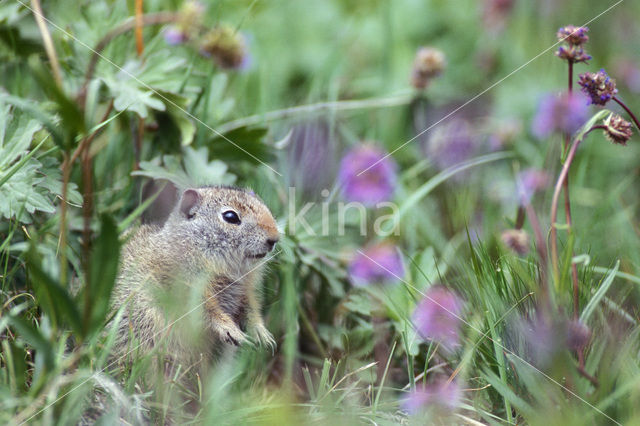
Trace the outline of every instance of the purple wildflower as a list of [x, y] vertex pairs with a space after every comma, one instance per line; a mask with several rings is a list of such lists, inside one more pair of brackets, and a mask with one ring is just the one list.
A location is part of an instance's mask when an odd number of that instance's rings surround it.
[[467, 121], [455, 119], [439, 125], [434, 129], [429, 140], [427, 148], [427, 154], [437, 167], [442, 170], [465, 161], [474, 155], [477, 149], [477, 142], [473, 135], [471, 128]]
[[461, 399], [461, 389], [456, 380], [450, 382], [443, 378], [424, 386], [419, 386], [406, 397], [402, 402], [403, 409], [410, 414], [417, 414], [424, 410], [430, 409], [451, 410], [458, 406]]
[[605, 132], [605, 137], [615, 144], [625, 145], [632, 136], [633, 135], [631, 123], [627, 121], [617, 114], [611, 113], [604, 121], [603, 123], [605, 127], [604, 134]]
[[566, 341], [568, 348], [577, 351], [583, 349], [588, 343], [591, 337], [591, 331], [585, 324], [578, 320], [573, 320], [567, 323], [566, 337]]
[[178, 45], [183, 43], [188, 40], [188, 35], [176, 27], [168, 27], [164, 32], [164, 38], [166, 43], [170, 45]]
[[519, 173], [516, 179], [519, 202], [523, 205], [529, 204], [532, 198], [535, 193], [548, 187], [551, 180], [550, 176], [547, 172], [533, 168], [529, 168]]
[[616, 82], [608, 76], [603, 68], [599, 72], [595, 73], [588, 72], [580, 74], [578, 84], [582, 87], [582, 91], [589, 97], [590, 103], [603, 106], [617, 94]]
[[456, 294], [452, 292], [443, 286], [437, 285], [429, 288], [421, 302], [417, 306], [413, 314], [413, 321], [418, 332], [424, 339], [433, 340], [438, 342], [447, 350], [452, 350], [460, 345], [460, 331], [461, 321], [460, 316], [462, 312], [463, 304]]
[[586, 33], [589, 31], [589, 27], [577, 27], [572, 25], [568, 25], [568, 26], [560, 28], [557, 33], [557, 37], [559, 42], [565, 42], [572, 46], [581, 46], [587, 42], [588, 42], [589, 38]]
[[339, 174], [339, 180], [343, 188], [343, 196], [350, 201], [360, 202], [368, 206], [373, 206], [378, 203], [390, 199], [394, 191], [396, 180], [396, 166], [393, 160], [387, 154], [371, 144], [363, 144], [349, 151], [342, 159]]
[[592, 58], [591, 56], [585, 53], [582, 47], [577, 48], [573, 47], [560, 46], [557, 50], [556, 55], [561, 58], [575, 63], [582, 62], [586, 62]]
[[404, 266], [400, 255], [396, 246], [388, 243], [380, 243], [367, 247], [357, 254], [350, 263], [349, 268], [349, 275], [352, 282], [355, 286], [364, 286], [368, 284], [395, 282], [401, 280], [404, 275]]
[[571, 95], [567, 94], [560, 95], [562, 96], [549, 95], [541, 100], [538, 111], [533, 121], [532, 128], [533, 133], [541, 140], [549, 136], [554, 132], [560, 132], [570, 134], [576, 132], [587, 119], [588, 109], [585, 101], [582, 96], [575, 94]]
[[558, 49], [555, 55], [572, 63], [585, 62], [591, 59], [591, 56], [586, 53], [583, 46], [587, 42], [589, 38], [586, 34], [588, 31], [588, 27], [577, 27], [570, 25], [559, 29], [557, 33], [558, 41], [563, 43]]

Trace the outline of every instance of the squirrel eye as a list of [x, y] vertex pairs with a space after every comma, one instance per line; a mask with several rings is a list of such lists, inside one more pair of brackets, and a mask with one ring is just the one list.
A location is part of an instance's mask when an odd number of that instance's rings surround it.
[[239, 217], [236, 212], [232, 210], [228, 210], [222, 213], [222, 215], [223, 219], [227, 222], [232, 224], [239, 225], [241, 222]]

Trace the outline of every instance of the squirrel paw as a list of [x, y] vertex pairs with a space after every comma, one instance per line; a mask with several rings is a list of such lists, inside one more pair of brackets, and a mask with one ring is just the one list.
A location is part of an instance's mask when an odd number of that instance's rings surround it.
[[273, 336], [267, 329], [263, 324], [259, 323], [254, 325], [251, 329], [251, 334], [255, 339], [260, 346], [266, 346], [270, 349], [273, 354], [277, 345], [275, 340]]
[[235, 324], [214, 324], [214, 329], [217, 333], [220, 339], [225, 342], [232, 345], [239, 346], [248, 340], [246, 334], [241, 331]]

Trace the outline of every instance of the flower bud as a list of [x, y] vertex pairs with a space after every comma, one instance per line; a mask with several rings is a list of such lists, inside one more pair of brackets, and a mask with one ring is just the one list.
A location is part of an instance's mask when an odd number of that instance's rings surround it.
[[571, 25], [558, 29], [557, 36], [559, 41], [563, 43], [558, 49], [555, 55], [572, 63], [585, 62], [591, 59], [591, 56], [584, 51], [583, 45], [587, 42], [589, 38], [586, 34], [588, 31], [588, 27], [576, 27]]
[[559, 29], [556, 35], [557, 35], [558, 41], [565, 42], [571, 46], [581, 46], [587, 42], [590, 38], [585, 34], [589, 31], [589, 27], [577, 27], [573, 25], [569, 25]]
[[201, 53], [205, 56], [210, 57], [221, 67], [227, 69], [236, 69], [241, 68], [247, 57], [247, 51], [244, 37], [233, 28], [226, 25], [221, 25], [212, 29], [204, 35], [200, 48]]
[[582, 91], [590, 98], [590, 103], [603, 106], [618, 92], [616, 85], [615, 80], [611, 79], [602, 68], [599, 72], [595, 73], [587, 72], [580, 75], [578, 83], [582, 88]]
[[632, 124], [621, 117], [618, 114], [612, 113], [605, 119], [603, 123], [605, 127], [604, 132], [607, 139], [616, 144], [626, 145], [626, 144], [633, 134], [632, 129]]
[[417, 52], [414, 62], [412, 74], [412, 82], [413, 86], [419, 89], [423, 89], [427, 87], [431, 80], [441, 74], [445, 67], [446, 63], [445, 57], [443, 52], [437, 49], [429, 47], [421, 47]]

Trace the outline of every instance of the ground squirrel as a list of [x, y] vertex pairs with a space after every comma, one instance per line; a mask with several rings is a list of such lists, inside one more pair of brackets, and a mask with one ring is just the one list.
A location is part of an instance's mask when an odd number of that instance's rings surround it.
[[[271, 212], [253, 192], [231, 187], [214, 187], [185, 189], [176, 206], [163, 226], [142, 225], [124, 246], [119, 276], [114, 293], [114, 307], [126, 306], [118, 331], [117, 346], [122, 354], [140, 344], [141, 353], [162, 344], [172, 358], [184, 363], [195, 362], [199, 359], [213, 357], [226, 346], [239, 345], [251, 337], [254, 341], [274, 347], [275, 341], [263, 322], [257, 286], [260, 282], [266, 255], [271, 251], [279, 238], [279, 232]], [[198, 337], [196, 345], [193, 339], [194, 335]]]

